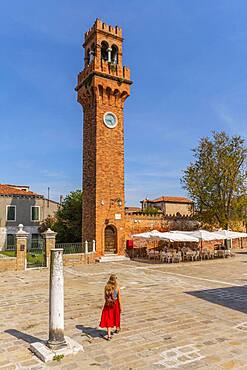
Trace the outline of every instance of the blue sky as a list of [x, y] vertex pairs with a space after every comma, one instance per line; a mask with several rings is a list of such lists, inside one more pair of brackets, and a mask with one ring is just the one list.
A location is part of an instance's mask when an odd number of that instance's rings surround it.
[[247, 34], [247, 3], [243, 0], [209, 0], [205, 1], [191, 0], [130, 0], [107, 1], [101, 0], [88, 1], [80, 0], [14, 0], [0, 2], [0, 138], [0, 183], [30, 184], [32, 190], [45, 194], [49, 185], [52, 199], [58, 200], [59, 196], [81, 187], [82, 157], [81, 151], [82, 111], [76, 100], [75, 86], [77, 74], [83, 67], [83, 52], [82, 45], [84, 33], [98, 17], [108, 24], [122, 26], [124, 34], [123, 62], [130, 67], [133, 81], [131, 95], [125, 103], [125, 159], [126, 205], [136, 205], [146, 196], [151, 198], [163, 195], [185, 195], [180, 183], [181, 173], [192, 159], [191, 149], [196, 146], [200, 137], [207, 135], [213, 130], [226, 130], [230, 135], [237, 134], [247, 137], [247, 70], [246, 66], [247, 54], [246, 42]]

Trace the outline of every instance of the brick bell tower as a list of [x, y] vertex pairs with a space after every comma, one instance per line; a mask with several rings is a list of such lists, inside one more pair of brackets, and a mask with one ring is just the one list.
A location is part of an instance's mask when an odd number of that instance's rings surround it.
[[118, 27], [113, 27], [104, 23], [97, 19], [91, 29], [85, 33], [85, 40], [83, 46], [85, 50], [84, 69], [78, 76], [78, 83], [76, 88], [78, 102], [82, 105], [84, 114], [83, 129], [83, 241], [87, 240], [89, 244], [96, 240], [96, 252], [98, 256], [113, 254], [123, 255], [125, 250], [125, 212], [124, 189], [124, 118], [123, 113], [124, 103], [130, 92], [130, 70], [122, 65], [122, 29]]

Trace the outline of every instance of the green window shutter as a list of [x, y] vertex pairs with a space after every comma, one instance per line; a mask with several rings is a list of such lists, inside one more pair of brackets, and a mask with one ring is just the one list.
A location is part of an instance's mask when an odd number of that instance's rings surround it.
[[39, 221], [39, 207], [34, 207], [36, 206], [32, 207], [32, 221]]
[[15, 235], [11, 234], [7, 234], [7, 247], [10, 247], [15, 245]]
[[15, 221], [15, 215], [16, 211], [15, 213], [16, 210], [14, 206], [8, 206], [7, 209], [7, 220], [10, 221]]

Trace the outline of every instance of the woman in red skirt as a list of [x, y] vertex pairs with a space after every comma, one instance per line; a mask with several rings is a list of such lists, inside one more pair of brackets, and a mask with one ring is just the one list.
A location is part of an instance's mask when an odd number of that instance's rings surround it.
[[120, 329], [120, 322], [121, 304], [121, 300], [120, 289], [117, 283], [117, 279], [116, 275], [111, 275], [105, 287], [105, 302], [101, 317], [101, 321], [99, 326], [102, 328], [107, 328], [107, 336], [103, 338], [107, 340], [111, 340], [111, 328], [116, 327], [115, 333], [119, 333]]

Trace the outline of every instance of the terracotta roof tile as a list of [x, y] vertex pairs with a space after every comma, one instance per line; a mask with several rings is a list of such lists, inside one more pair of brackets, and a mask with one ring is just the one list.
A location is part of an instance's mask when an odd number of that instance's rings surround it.
[[41, 195], [28, 190], [26, 190], [20, 189], [14, 186], [4, 184], [0, 184], [0, 195], [22, 195], [37, 196], [41, 196]]
[[162, 196], [160, 197], [152, 200], [148, 199], [145, 199], [144, 201], [153, 203], [162, 202], [166, 202], [183, 203], [194, 203], [191, 200], [185, 197], [171, 196]]

